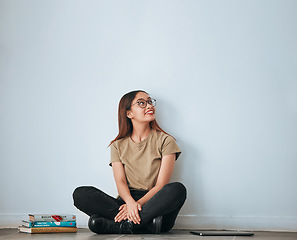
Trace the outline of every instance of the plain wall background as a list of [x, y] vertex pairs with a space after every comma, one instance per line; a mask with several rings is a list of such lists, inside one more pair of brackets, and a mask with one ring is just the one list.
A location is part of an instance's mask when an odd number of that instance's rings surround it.
[[176, 226], [184, 228], [224, 228], [290, 230], [297, 230], [297, 194], [296, 190], [297, 148], [297, 2], [292, 0], [216, 1], [76, 1], [0, 0], [0, 104], [1, 108], [0, 133], [0, 227], [18, 226], [28, 213], [72, 213], [77, 215], [79, 226], [86, 226], [88, 218], [73, 207], [72, 193], [76, 186], [93, 185], [115, 196], [116, 190], [109, 162], [109, 143], [117, 134], [117, 113], [118, 101], [125, 92], [142, 88], [157, 99], [157, 119], [162, 127], [176, 138], [183, 153], [177, 162], [173, 180], [181, 181], [188, 187], [188, 199], [181, 211]]

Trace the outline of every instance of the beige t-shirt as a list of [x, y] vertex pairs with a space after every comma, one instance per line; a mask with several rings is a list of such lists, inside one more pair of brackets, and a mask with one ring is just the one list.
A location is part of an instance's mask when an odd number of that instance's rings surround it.
[[133, 142], [130, 137], [123, 138], [116, 141], [111, 145], [111, 156], [110, 165], [114, 162], [122, 162], [125, 170], [128, 186], [133, 189], [150, 190], [156, 183], [161, 164], [162, 157], [169, 154], [176, 153], [176, 159], [178, 158], [181, 152], [173, 137], [170, 136], [160, 131], [152, 129], [148, 137], [142, 141], [138, 143]]

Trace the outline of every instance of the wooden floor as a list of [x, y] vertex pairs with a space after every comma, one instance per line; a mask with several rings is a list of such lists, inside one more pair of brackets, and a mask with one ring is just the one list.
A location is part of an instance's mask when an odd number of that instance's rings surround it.
[[15, 240], [28, 240], [32, 239], [36, 240], [53, 239], [66, 240], [70, 239], [89, 240], [99, 240], [103, 239], [110, 240], [126, 240], [130, 239], [134, 240], [138, 239], [151, 240], [157, 239], [170, 240], [176, 239], [185, 240], [189, 239], [206, 240], [238, 240], [242, 239], [249, 240], [247, 239], [256, 240], [297, 240], [297, 233], [291, 232], [254, 232], [255, 235], [251, 237], [227, 236], [199, 236], [191, 234], [189, 230], [173, 230], [168, 233], [156, 235], [148, 234], [131, 235], [127, 234], [118, 235], [114, 234], [106, 235], [98, 235], [93, 233], [87, 229], [78, 229], [78, 233], [63, 233], [41, 234], [33, 234], [19, 233], [17, 229], [0, 229], [0, 239]]

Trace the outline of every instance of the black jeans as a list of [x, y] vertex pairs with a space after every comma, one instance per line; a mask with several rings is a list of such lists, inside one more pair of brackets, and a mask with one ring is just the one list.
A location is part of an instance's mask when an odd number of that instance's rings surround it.
[[[186, 188], [182, 183], [174, 182], [166, 185], [150, 199], [147, 203], [142, 206], [142, 209], [139, 213], [141, 219], [141, 223], [139, 227], [143, 227], [154, 218], [159, 216], [163, 216], [162, 228], [161, 231], [166, 232], [170, 230], [174, 225], [177, 216], [186, 199]], [[113, 219], [118, 214], [120, 206], [125, 203], [121, 198], [113, 198], [95, 187], [89, 186], [83, 186], [75, 189], [73, 194], [74, 204], [78, 209], [90, 216], [96, 214], [108, 219]], [[131, 194], [135, 201], [143, 197], [148, 191], [134, 190], [130, 190]]]

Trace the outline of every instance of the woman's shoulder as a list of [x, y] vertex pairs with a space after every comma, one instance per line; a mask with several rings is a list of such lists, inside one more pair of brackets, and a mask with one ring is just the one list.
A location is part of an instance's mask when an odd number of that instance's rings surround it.
[[114, 141], [114, 142], [110, 145], [117, 148], [122, 145], [126, 143], [128, 141], [128, 137], [123, 137], [125, 138], [121, 138]]
[[168, 140], [170, 139], [171, 141], [171, 139], [175, 141], [174, 137], [169, 134], [166, 133], [158, 130], [153, 129], [154, 133], [153, 131], [153, 134], [157, 139], [158, 140], [162, 142], [166, 140], [166, 139]]
[[[163, 154], [165, 155], [167, 154], [176, 153], [180, 154], [180, 150], [178, 146], [174, 137], [168, 134], [161, 131], [157, 131], [155, 132], [156, 140], [156, 144], [154, 145], [158, 146], [159, 151]], [[179, 155], [178, 154], [176, 159], [177, 159]]]

